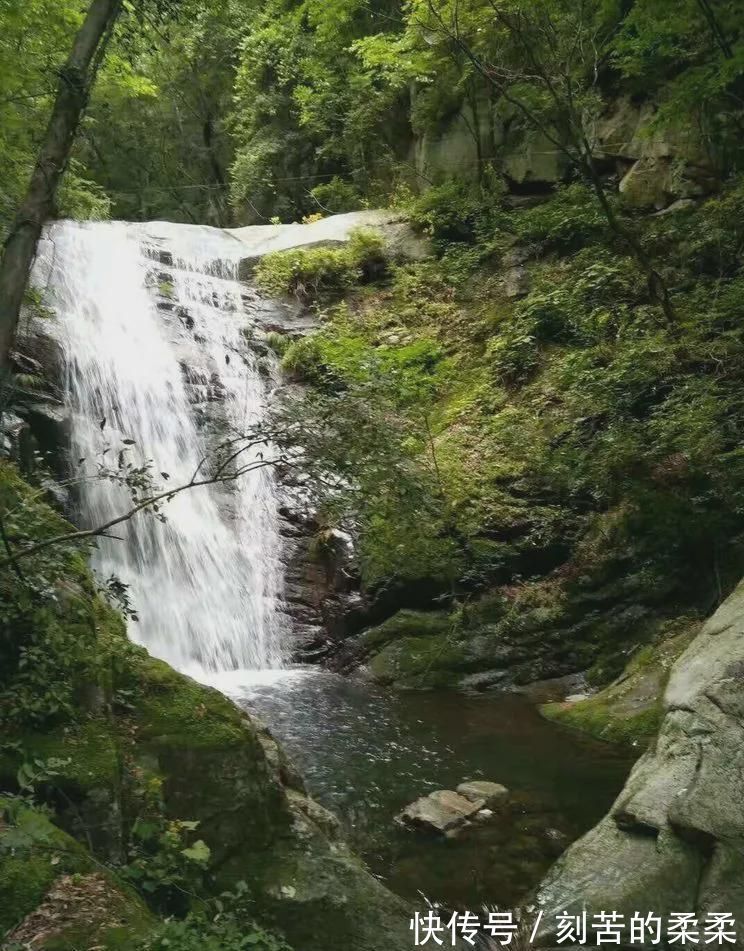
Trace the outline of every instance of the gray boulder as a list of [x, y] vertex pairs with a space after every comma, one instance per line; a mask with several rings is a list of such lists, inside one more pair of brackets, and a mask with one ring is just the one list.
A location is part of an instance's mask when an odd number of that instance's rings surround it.
[[586, 908], [590, 914], [611, 908], [628, 915], [640, 910], [665, 916], [672, 912], [695, 912], [702, 923], [710, 912], [729, 912], [739, 923], [739, 946], [744, 946], [744, 811], [741, 804], [744, 785], [744, 585], [743, 581], [706, 624], [674, 665], [664, 697], [665, 714], [657, 741], [638, 762], [608, 816], [564, 854], [542, 885], [537, 896], [546, 911], [544, 941], [551, 944], [550, 924], [561, 910]]
[[505, 803], [509, 795], [509, 790], [501, 784], [482, 780], [475, 780], [462, 783], [457, 787], [457, 793], [472, 802], [483, 801], [487, 809], [493, 809]]
[[470, 800], [450, 790], [439, 790], [417, 800], [406, 808], [396, 817], [396, 821], [404, 825], [432, 830], [442, 833], [448, 833], [462, 826], [481, 809], [485, 806], [485, 799]]

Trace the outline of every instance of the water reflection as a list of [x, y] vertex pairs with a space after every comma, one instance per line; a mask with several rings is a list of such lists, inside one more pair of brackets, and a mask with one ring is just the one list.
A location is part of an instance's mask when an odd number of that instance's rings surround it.
[[[316, 670], [287, 672], [271, 682], [231, 683], [232, 692], [242, 704], [265, 720], [299, 767], [313, 796], [340, 816], [351, 842], [372, 868], [394, 891], [414, 899], [421, 891], [431, 899], [472, 908], [484, 903], [513, 904], [532, 887], [567, 843], [591, 827], [609, 807], [621, 787], [631, 763], [628, 753], [545, 722], [526, 699], [511, 695], [464, 696], [456, 693], [389, 693], [360, 682]], [[392, 819], [411, 800], [434, 789], [453, 788], [463, 780], [479, 778], [501, 782], [512, 791], [510, 811], [488, 823], [473, 825], [454, 841], [397, 828]]]

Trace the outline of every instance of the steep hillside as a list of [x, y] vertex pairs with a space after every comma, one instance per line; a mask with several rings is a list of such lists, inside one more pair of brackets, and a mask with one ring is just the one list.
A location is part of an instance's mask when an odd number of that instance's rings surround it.
[[283, 288], [320, 313], [323, 329], [307, 338], [276, 340], [287, 374], [312, 386], [305, 412], [323, 423], [315, 450], [320, 462], [354, 479], [354, 492], [336, 491], [325, 499], [325, 529], [353, 526], [358, 534], [360, 570], [372, 618], [401, 613], [334, 647], [336, 665], [366, 663], [379, 681], [412, 686], [518, 684], [589, 668], [594, 684], [611, 680], [639, 648], [672, 637], [710, 609], [734, 582], [741, 567], [741, 327], [741, 184], [732, 182], [714, 199], [643, 217], [613, 198], [620, 219], [638, 231], [671, 290], [675, 320], [668, 321], [630, 257], [619, 250], [589, 190], [575, 184], [518, 209], [501, 189], [450, 184], [431, 190], [411, 207], [412, 220], [435, 241], [436, 256], [417, 264], [389, 264], [372, 234], [360, 234], [347, 252], [323, 248], [265, 257], [256, 276], [275, 292]]

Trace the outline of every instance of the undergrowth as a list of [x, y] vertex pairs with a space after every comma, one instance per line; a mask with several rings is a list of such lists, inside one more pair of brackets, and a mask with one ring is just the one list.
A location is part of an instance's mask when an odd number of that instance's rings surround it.
[[277, 295], [290, 295], [306, 302], [315, 300], [322, 295], [341, 292], [361, 283], [383, 276], [387, 265], [382, 237], [370, 229], [357, 229], [351, 233], [348, 240], [340, 246], [325, 245], [274, 252], [263, 257], [256, 268], [255, 279], [259, 287], [267, 293]]
[[[337, 409], [336, 425], [356, 393], [378, 407], [381, 429], [408, 433], [388, 454], [390, 473], [416, 470], [414, 482], [427, 490], [399, 492], [390, 484], [369, 485], [362, 451], [355, 474], [361, 488], [348, 502], [361, 526], [362, 567], [367, 584], [436, 574], [455, 592], [481, 591], [498, 584], [525, 584], [557, 572], [567, 585], [590, 575], [605, 584], [633, 566], [641, 600], [696, 601], [704, 605], [733, 579], [740, 565], [744, 507], [744, 411], [740, 383], [744, 367], [743, 181], [738, 180], [701, 206], [661, 217], [633, 218], [615, 198], [616, 213], [637, 231], [673, 291], [678, 324], [670, 327], [633, 260], [614, 244], [590, 190], [580, 185], [565, 186], [536, 206], [512, 211], [503, 204], [501, 190], [487, 182], [475, 188], [456, 181], [431, 189], [413, 205], [413, 220], [436, 240], [437, 259], [391, 268], [389, 284], [371, 291], [347, 286], [347, 303], [327, 310], [325, 326], [316, 336], [293, 343], [284, 355], [284, 367], [313, 384]], [[509, 296], [503, 279], [516, 260], [527, 275], [526, 292]]]

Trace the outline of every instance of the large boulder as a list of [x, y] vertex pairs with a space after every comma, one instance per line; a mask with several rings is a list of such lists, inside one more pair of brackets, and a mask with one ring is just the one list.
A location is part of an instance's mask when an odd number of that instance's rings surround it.
[[548, 946], [556, 938], [549, 927], [560, 911], [586, 908], [590, 914], [610, 909], [629, 915], [639, 910], [665, 916], [673, 912], [694, 912], [702, 921], [711, 912], [730, 912], [739, 923], [739, 941], [744, 942], [744, 812], [740, 806], [744, 781], [744, 581], [710, 619], [674, 665], [664, 697], [665, 714], [657, 740], [636, 765], [609, 815], [560, 859], [539, 890], [539, 901], [545, 907], [547, 927], [542, 936]]

